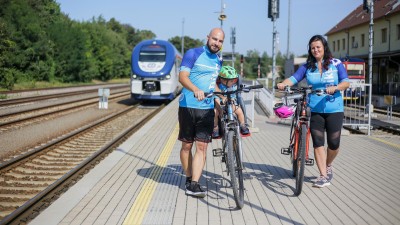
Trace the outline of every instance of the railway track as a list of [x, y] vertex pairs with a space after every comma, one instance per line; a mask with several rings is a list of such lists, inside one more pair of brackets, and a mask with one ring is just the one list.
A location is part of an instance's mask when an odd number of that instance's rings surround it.
[[156, 108], [141, 108], [133, 106], [128, 109], [112, 115], [98, 121], [94, 124], [89, 125], [71, 133], [63, 136], [49, 143], [1, 164], [0, 165], [0, 224], [16, 224], [25, 223], [31, 219], [42, 209], [51, 203], [52, 199], [56, 199], [58, 195], [71, 185], [107, 154], [113, 150], [113, 147], [118, 145], [139, 128], [163, 108], [163, 106]]
[[[52, 105], [19, 111], [0, 115], [0, 133], [6, 131], [13, 129], [17, 129], [23, 126], [33, 123], [38, 122], [44, 119], [48, 119], [52, 118], [68, 113], [72, 113], [72, 112], [85, 109], [86, 107], [90, 107], [98, 103], [98, 97], [88, 97], [78, 100], [70, 101]], [[110, 95], [109, 100], [113, 101], [117, 101], [123, 98], [129, 97], [126, 91], [121, 91]]]
[[[0, 100], [0, 107], [4, 107], [8, 106], [24, 104], [40, 101], [52, 99], [57, 98], [65, 98], [65, 97], [81, 95], [86, 94], [96, 93], [99, 91], [96, 89], [91, 89], [87, 90], [83, 90], [66, 92], [50, 94], [42, 95], [37, 95], [26, 97], [16, 98], [6, 99]], [[115, 91], [121, 89], [125, 89], [125, 90], [130, 86], [126, 85], [128, 86], [123, 86], [113, 87], [109, 89]]]

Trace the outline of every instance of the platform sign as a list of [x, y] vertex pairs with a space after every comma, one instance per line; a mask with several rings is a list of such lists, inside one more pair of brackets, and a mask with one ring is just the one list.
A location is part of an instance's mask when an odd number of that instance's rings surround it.
[[110, 95], [110, 89], [106, 88], [100, 88], [99, 90], [98, 88], [99, 104], [99, 109], [108, 109], [108, 98]]
[[387, 118], [392, 119], [392, 106], [396, 104], [396, 96], [388, 95], [384, 95], [384, 104], [388, 105], [387, 106]]

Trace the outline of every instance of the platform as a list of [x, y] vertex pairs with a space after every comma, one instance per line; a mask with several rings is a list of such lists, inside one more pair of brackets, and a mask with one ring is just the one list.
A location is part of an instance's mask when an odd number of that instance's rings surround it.
[[52, 224], [99, 224], [190, 225], [221, 225], [236, 224], [240, 225], [295, 224], [400, 224], [400, 138], [393, 136], [370, 137], [361, 135], [342, 136], [340, 153], [334, 164], [334, 178], [331, 185], [321, 189], [311, 187], [318, 174], [317, 166], [306, 167], [303, 191], [299, 198], [293, 195], [294, 180], [291, 176], [291, 166], [289, 156], [279, 154], [281, 147], [288, 145], [289, 127], [271, 120], [261, 114], [256, 113], [254, 131], [250, 137], [244, 138], [244, 150], [245, 204], [242, 210], [236, 209], [225, 168], [218, 157], [213, 157], [211, 149], [220, 147], [220, 141], [214, 141], [209, 146], [207, 161], [200, 183], [209, 191], [204, 200], [185, 195], [184, 186], [185, 179], [180, 164], [179, 153], [181, 142], [177, 141], [178, 128], [177, 115], [178, 103], [176, 99], [160, 113], [93, 169], [29, 224], [35, 225]]

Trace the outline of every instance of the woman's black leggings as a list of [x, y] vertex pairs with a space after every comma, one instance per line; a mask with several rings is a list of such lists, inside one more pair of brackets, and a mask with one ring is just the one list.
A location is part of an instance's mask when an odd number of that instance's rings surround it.
[[343, 112], [329, 113], [317, 113], [311, 112], [310, 129], [313, 142], [313, 147], [315, 148], [319, 147], [324, 146], [325, 142], [325, 137], [324, 135], [326, 130], [327, 136], [327, 140], [328, 148], [332, 150], [337, 150], [340, 145], [341, 129], [342, 129], [344, 113]]

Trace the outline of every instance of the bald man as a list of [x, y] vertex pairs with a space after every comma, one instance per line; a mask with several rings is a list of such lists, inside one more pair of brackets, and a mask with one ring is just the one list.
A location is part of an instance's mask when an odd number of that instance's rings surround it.
[[[222, 61], [217, 54], [221, 50], [225, 35], [222, 29], [218, 28], [213, 28], [207, 36], [207, 41], [206, 45], [201, 47], [190, 49], [185, 53], [180, 67], [179, 80], [183, 87], [179, 100], [179, 106], [178, 117], [180, 130], [178, 138], [182, 143], [180, 154], [181, 163], [186, 176], [185, 186], [187, 195], [198, 197], [205, 197], [206, 193], [199, 184], [199, 180], [201, 176], [206, 160], [206, 152], [208, 144], [212, 139], [211, 137], [213, 128], [214, 112], [214, 102], [212, 98], [205, 98], [204, 93], [214, 91], [219, 71], [222, 65]], [[191, 150], [194, 142], [196, 149], [194, 156], [192, 156]]]

